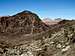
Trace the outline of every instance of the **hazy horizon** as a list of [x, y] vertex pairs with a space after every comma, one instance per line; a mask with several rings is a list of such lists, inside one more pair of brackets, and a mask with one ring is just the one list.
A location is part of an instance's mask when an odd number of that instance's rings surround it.
[[0, 0], [0, 16], [2, 16], [13, 15], [22, 11], [27, 10], [31, 11], [35, 13], [41, 18], [43, 19], [44, 18], [49, 18], [53, 19], [57, 18], [70, 19], [75, 19], [75, 13], [74, 15], [75, 11], [74, 12], [75, 8], [75, 1], [73, 0]]

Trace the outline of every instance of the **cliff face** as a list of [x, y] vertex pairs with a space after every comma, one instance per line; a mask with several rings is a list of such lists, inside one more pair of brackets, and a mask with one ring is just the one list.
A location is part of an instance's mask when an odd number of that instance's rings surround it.
[[41, 21], [41, 20], [36, 14], [29, 11], [24, 11], [22, 12], [21, 12], [15, 15], [6, 17], [1, 17], [0, 20], [0, 33], [8, 33], [6, 34], [13, 33], [15, 34], [20, 33], [28, 34], [32, 33], [36, 33], [48, 30], [48, 26]]

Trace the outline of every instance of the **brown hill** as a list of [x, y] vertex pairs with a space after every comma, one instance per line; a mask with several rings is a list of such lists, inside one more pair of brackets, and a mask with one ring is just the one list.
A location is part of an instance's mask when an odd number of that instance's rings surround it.
[[25, 11], [21, 12], [15, 15], [11, 16], [1, 17], [0, 20], [0, 33], [9, 34], [13, 34], [22, 33], [27, 34], [34, 33], [38, 33], [39, 32], [48, 30], [48, 26], [41, 21], [41, 20], [36, 14], [29, 11]]

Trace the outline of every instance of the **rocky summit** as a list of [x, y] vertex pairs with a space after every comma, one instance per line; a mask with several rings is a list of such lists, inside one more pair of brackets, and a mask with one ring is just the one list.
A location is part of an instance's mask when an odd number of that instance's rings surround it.
[[39, 16], [36, 15], [36, 14], [26, 10], [26, 11], [21, 12], [16, 14], [17, 15], [9, 16], [1, 17], [0, 20], [0, 33], [2, 34], [3, 33], [7, 35], [8, 34], [20, 34], [18, 33], [22, 34], [20, 33], [25, 34], [36, 33], [40, 32], [45, 31], [49, 28], [48, 27], [47, 25], [43, 23], [39, 17]]

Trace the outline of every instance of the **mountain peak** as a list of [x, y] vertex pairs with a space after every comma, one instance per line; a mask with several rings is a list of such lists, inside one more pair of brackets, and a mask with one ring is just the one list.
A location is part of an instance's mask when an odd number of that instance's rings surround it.
[[32, 12], [28, 10], [25, 10], [20, 13], [32, 13]]
[[[21, 33], [28, 34], [32, 33], [32, 27], [33, 28], [33, 34], [34, 33], [43, 32], [41, 31], [46, 31], [48, 29], [47, 25], [44, 24], [41, 20], [37, 14], [31, 12], [31, 11], [30, 11], [27, 10], [23, 11], [12, 16], [8, 17], [4, 17], [0, 18], [1, 22], [0, 21], [1, 26], [0, 27], [0, 32], [3, 33], [12, 34], [16, 33], [14, 34]], [[33, 26], [34, 26], [35, 26], [34, 29]]]
[[22, 15], [21, 16], [23, 15], [30, 14], [35, 14], [30, 11], [26, 10], [25, 10], [21, 12], [20, 12], [15, 15], [12, 15], [15, 16], [17, 15], [18, 16]]

